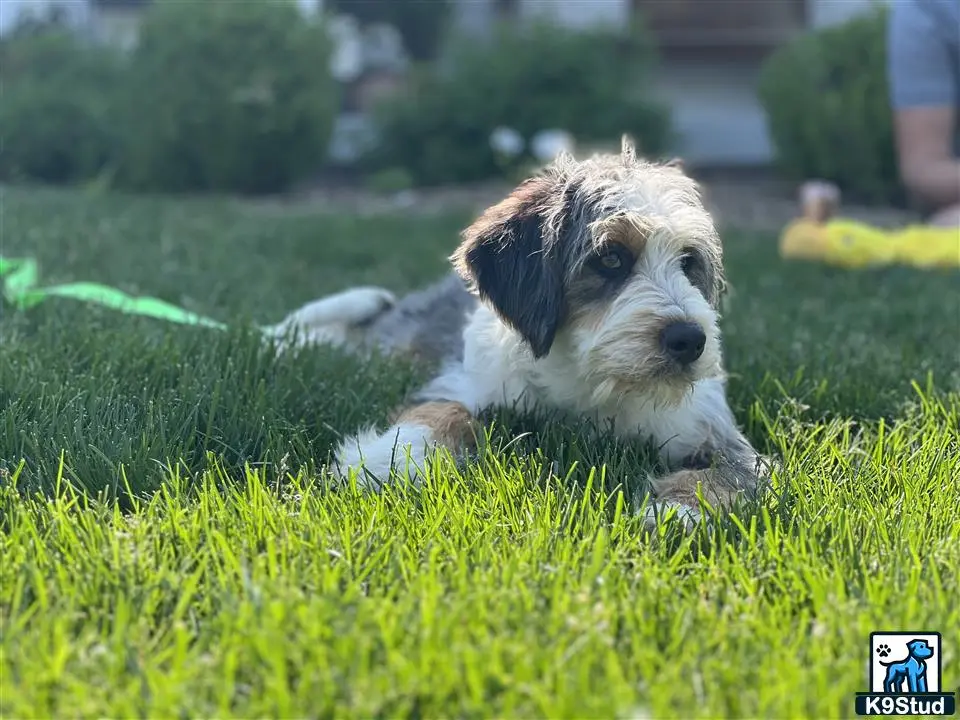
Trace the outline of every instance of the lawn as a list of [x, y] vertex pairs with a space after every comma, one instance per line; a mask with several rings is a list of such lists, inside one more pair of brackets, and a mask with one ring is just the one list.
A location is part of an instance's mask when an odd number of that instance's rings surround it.
[[323, 488], [323, 466], [339, 433], [384, 416], [424, 371], [386, 358], [363, 363], [325, 348], [274, 357], [250, 324], [274, 322], [303, 301], [362, 282], [407, 290], [440, 274], [467, 214], [354, 217], [303, 210], [280, 212], [230, 201], [155, 199], [7, 188], [3, 193], [0, 255], [38, 257], [43, 281], [94, 280], [165, 299], [232, 323], [228, 332], [157, 323], [63, 300], [0, 317], [0, 618], [2, 625], [0, 717], [852, 717], [854, 692], [866, 690], [871, 630], [936, 630], [944, 634], [943, 679], [947, 690], [960, 683], [960, 274], [896, 269], [855, 273], [779, 261], [773, 237], [725, 230], [730, 288], [723, 321], [734, 411], [754, 442], [784, 459], [772, 493], [759, 507], [683, 538], [668, 529], [648, 538], [631, 509], [643, 496], [649, 453], [565, 425], [514, 440], [537, 419], [498, 417], [491, 451], [467, 468], [444, 461], [420, 491], [394, 487], [379, 495]]

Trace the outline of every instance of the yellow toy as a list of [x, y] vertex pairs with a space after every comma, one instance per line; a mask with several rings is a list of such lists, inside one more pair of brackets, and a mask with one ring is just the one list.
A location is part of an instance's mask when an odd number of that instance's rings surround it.
[[897, 230], [889, 230], [846, 219], [832, 219], [839, 206], [839, 192], [835, 186], [821, 182], [809, 182], [801, 188], [802, 216], [788, 224], [781, 235], [779, 245], [781, 256], [788, 259], [816, 260], [846, 268], [858, 268], [900, 264], [924, 268], [960, 268], [960, 227], [945, 228], [922, 225], [910, 225]]

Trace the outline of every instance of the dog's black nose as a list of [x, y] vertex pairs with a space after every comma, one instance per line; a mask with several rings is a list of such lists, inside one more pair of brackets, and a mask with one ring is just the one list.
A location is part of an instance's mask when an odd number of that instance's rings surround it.
[[703, 353], [706, 341], [706, 336], [702, 328], [697, 324], [689, 322], [675, 322], [665, 327], [661, 334], [661, 341], [664, 352], [672, 359], [684, 366], [690, 365], [698, 359]]

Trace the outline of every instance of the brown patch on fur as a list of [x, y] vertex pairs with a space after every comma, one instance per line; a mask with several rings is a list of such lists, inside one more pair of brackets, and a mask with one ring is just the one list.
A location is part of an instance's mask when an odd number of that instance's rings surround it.
[[402, 409], [391, 419], [391, 423], [418, 425], [429, 427], [433, 433], [433, 440], [454, 451], [476, 447], [479, 425], [467, 408], [459, 402], [443, 401], [432, 401]]
[[639, 214], [622, 212], [614, 214], [595, 225], [595, 236], [604, 243], [618, 243], [629, 249], [635, 258], [639, 259], [644, 252], [649, 237], [653, 228], [645, 218]]
[[606, 318], [607, 307], [603, 304], [589, 301], [599, 296], [604, 297], [600, 294], [603, 288], [603, 284], [591, 278], [592, 282], [588, 283], [582, 281], [572, 288], [571, 295], [573, 299], [583, 298], [578, 302], [571, 303], [570, 318], [570, 324], [575, 326], [580, 330], [595, 333], [601, 328]]
[[737, 497], [742, 493], [742, 489], [722, 470], [716, 468], [704, 469], [681, 470], [653, 481], [654, 493], [658, 501], [677, 502], [690, 507], [698, 507], [699, 501], [697, 494], [698, 484], [702, 498], [714, 507], [729, 508]]

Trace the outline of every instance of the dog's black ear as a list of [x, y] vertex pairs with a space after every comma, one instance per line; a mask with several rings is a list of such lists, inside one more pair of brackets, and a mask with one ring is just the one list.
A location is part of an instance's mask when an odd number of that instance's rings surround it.
[[548, 178], [538, 177], [524, 182], [507, 198], [490, 208], [462, 233], [462, 242], [451, 258], [457, 272], [482, 298], [490, 303], [502, 320], [519, 332], [529, 345], [535, 357], [540, 358], [548, 353], [565, 312], [561, 261], [551, 252], [550, 242], [545, 238], [545, 205], [555, 185]]

